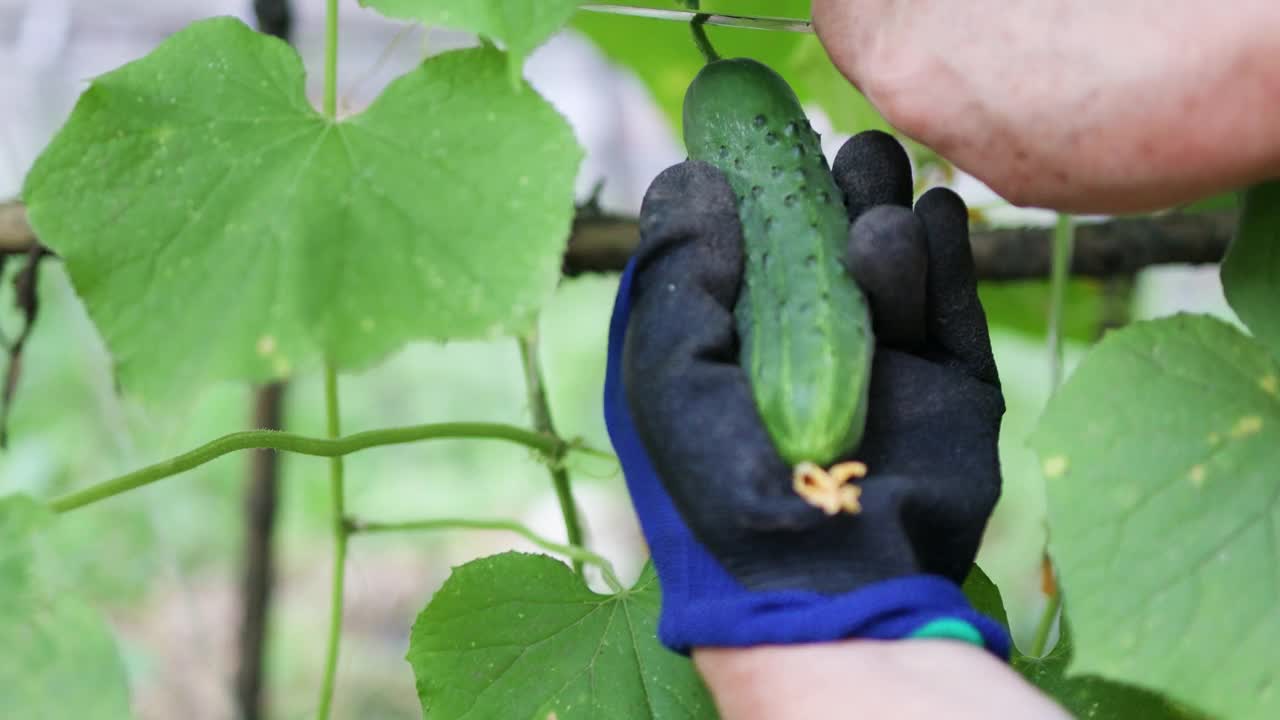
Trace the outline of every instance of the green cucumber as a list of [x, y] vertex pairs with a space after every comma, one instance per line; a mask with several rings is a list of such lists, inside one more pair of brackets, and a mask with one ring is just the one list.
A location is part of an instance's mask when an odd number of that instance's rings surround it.
[[863, 434], [874, 343], [866, 299], [842, 263], [849, 223], [842, 200], [819, 143], [792, 89], [775, 71], [755, 61], [739, 58], [707, 63], [688, 89], [683, 107], [684, 139], [690, 158], [715, 164], [727, 177], [736, 194], [744, 236], [745, 262], [743, 285], [734, 313], [741, 344], [740, 361], [748, 374], [758, 411], [781, 457], [794, 465], [813, 463], [824, 467], [855, 450]]

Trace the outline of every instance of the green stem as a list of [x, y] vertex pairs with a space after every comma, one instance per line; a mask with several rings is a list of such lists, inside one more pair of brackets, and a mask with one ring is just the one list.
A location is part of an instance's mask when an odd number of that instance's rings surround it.
[[604, 580], [614, 592], [622, 592], [623, 588], [610, 561], [598, 554], [578, 546], [562, 544], [540, 536], [524, 525], [508, 520], [448, 519], [429, 520], [392, 523], [350, 521], [349, 533], [375, 533], [451, 529], [493, 530], [514, 532], [547, 551], [562, 555], [579, 565], [586, 563], [600, 568]]
[[[330, 485], [332, 508], [332, 530], [334, 538], [334, 553], [330, 602], [330, 619], [326, 655], [317, 716], [318, 720], [326, 720], [330, 714], [338, 660], [343, 619], [345, 575], [345, 562], [348, 538], [348, 529], [345, 517], [344, 462], [342, 455], [330, 459]], [[324, 379], [327, 422], [327, 431], [330, 438], [337, 438], [340, 434], [340, 413], [336, 370], [331, 363], [327, 363], [324, 370]]]
[[[518, 339], [524, 371], [529, 405], [535, 429], [550, 437], [558, 437], [555, 428], [545, 390], [545, 386], [537, 354], [537, 337], [535, 329], [528, 337]], [[550, 458], [549, 472], [563, 518], [569, 544], [581, 547], [583, 543], [582, 530], [567, 471], [561, 455]], [[583, 563], [571, 558], [575, 572], [581, 573]]]
[[1074, 243], [1074, 224], [1072, 216], [1067, 214], [1059, 214], [1053, 237], [1053, 249], [1050, 284], [1051, 301], [1048, 322], [1050, 369], [1050, 389], [1055, 391], [1061, 383], [1063, 376], [1063, 330], [1066, 294]]
[[710, 15], [703, 13], [695, 16], [691, 23], [691, 30], [694, 42], [700, 52], [703, 56], [706, 63], [710, 64], [721, 59], [720, 55], [716, 52], [707, 35], [705, 29], [705, 24]]
[[[551, 459], [577, 449], [558, 438], [513, 426], [496, 423], [470, 422], [452, 422], [388, 428], [363, 432], [340, 438], [317, 438], [271, 430], [242, 431], [223, 436], [185, 453], [149, 466], [56, 498], [49, 503], [50, 509], [60, 513], [70, 511], [145, 486], [192, 469], [232, 452], [253, 449], [270, 449], [320, 457], [338, 457], [371, 448], [430, 440], [470, 438], [503, 440], [528, 447]], [[597, 450], [584, 451], [606, 457], [610, 455]]]
[[1061, 595], [1055, 584], [1055, 588], [1048, 598], [1046, 607], [1039, 621], [1033, 641], [1030, 656], [1034, 658], [1039, 658], [1043, 656], [1047, 648], [1048, 638], [1054, 622], [1057, 617], [1061, 607]]
[[338, 0], [326, 0], [326, 24], [325, 47], [323, 113], [331, 119], [336, 118], [337, 110], [337, 67], [338, 45]]
[[[1048, 322], [1049, 368], [1050, 391], [1054, 393], [1061, 384], [1064, 373], [1063, 347], [1065, 300], [1074, 243], [1074, 223], [1071, 214], [1059, 213], [1054, 233], [1050, 283], [1051, 300]], [[1062, 602], [1059, 585], [1055, 582], [1047, 600], [1046, 606], [1038, 623], [1032, 646], [1031, 656], [1039, 657], [1044, 654], [1051, 629], [1060, 611]], [[1049, 566], [1052, 573], [1051, 559]]]
[[[609, 461], [615, 464], [619, 461], [616, 454], [608, 451], [604, 451], [586, 445], [584, 439], [578, 438], [567, 441], [562, 440], [557, 437], [549, 437], [550, 440], [557, 441], [563, 449], [560, 454], [579, 454]], [[555, 451], [549, 454], [553, 454], [557, 451]]]

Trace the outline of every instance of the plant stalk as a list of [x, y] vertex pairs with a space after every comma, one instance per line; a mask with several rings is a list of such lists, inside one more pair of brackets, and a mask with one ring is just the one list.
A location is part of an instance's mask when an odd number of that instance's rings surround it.
[[324, 78], [323, 113], [331, 119], [336, 119], [337, 109], [337, 70], [338, 48], [338, 0], [326, 0], [326, 20]]
[[[370, 448], [430, 440], [467, 438], [504, 440], [530, 448], [550, 459], [577, 448], [559, 439], [519, 427], [496, 423], [470, 422], [452, 422], [388, 428], [362, 432], [339, 438], [317, 438], [270, 430], [241, 431], [223, 436], [187, 452], [140, 469], [54, 499], [48, 504], [53, 511], [63, 513], [101, 501], [187, 471], [233, 452], [252, 449], [272, 449], [306, 455], [334, 458]], [[604, 456], [599, 450], [582, 450]]]
[[[557, 436], [545, 390], [545, 384], [538, 357], [537, 331], [535, 330], [528, 337], [519, 339], [519, 344], [526, 382], [528, 400], [535, 429], [551, 438]], [[567, 471], [561, 454], [550, 458], [549, 472], [563, 518], [569, 545], [583, 547], [583, 534]], [[577, 558], [571, 558], [574, 572], [582, 573], [582, 563]]]
[[1046, 607], [1038, 623], [1031, 650], [1030, 656], [1036, 658], [1043, 657], [1047, 649], [1048, 639], [1052, 628], [1061, 608], [1061, 594], [1055, 582], [1055, 590], [1048, 596]]
[[600, 568], [604, 580], [614, 592], [622, 592], [624, 588], [618, 578], [611, 562], [602, 556], [579, 546], [562, 544], [540, 536], [526, 526], [510, 520], [487, 520], [460, 518], [446, 518], [429, 520], [402, 522], [369, 522], [351, 521], [348, 526], [350, 533], [374, 533], [455, 529], [509, 531], [518, 534], [543, 549], [566, 557], [578, 564], [587, 563]]
[[[318, 720], [327, 720], [330, 714], [338, 660], [342, 627], [344, 602], [345, 561], [347, 548], [348, 532], [345, 515], [344, 478], [344, 462], [341, 455], [330, 459], [330, 484], [332, 508], [332, 529], [334, 540], [334, 551], [330, 605], [330, 620], [326, 656], [317, 716]], [[340, 434], [340, 417], [336, 370], [331, 363], [326, 363], [324, 373], [327, 427], [329, 438], [337, 438]]]
[[690, 26], [694, 42], [707, 64], [715, 62], [722, 59], [711, 43], [706, 33], [705, 26], [706, 22], [710, 16], [704, 13], [696, 15], [692, 21]]
[[1053, 248], [1050, 272], [1050, 286], [1051, 300], [1048, 325], [1050, 391], [1056, 391], [1063, 379], [1063, 345], [1065, 300], [1070, 273], [1070, 267], [1074, 243], [1074, 222], [1072, 216], [1067, 214], [1059, 214], [1053, 237]]
[[[1051, 300], [1048, 323], [1049, 379], [1051, 393], [1056, 391], [1062, 382], [1064, 373], [1064, 354], [1063, 347], [1065, 300], [1074, 243], [1074, 222], [1071, 215], [1062, 213], [1058, 217], [1053, 237], [1050, 285]], [[1060, 612], [1062, 602], [1059, 584], [1055, 582], [1049, 595], [1037, 627], [1031, 650], [1032, 657], [1040, 657], [1044, 655], [1052, 627]], [[1052, 573], [1052, 561], [1046, 556], [1046, 563]]]

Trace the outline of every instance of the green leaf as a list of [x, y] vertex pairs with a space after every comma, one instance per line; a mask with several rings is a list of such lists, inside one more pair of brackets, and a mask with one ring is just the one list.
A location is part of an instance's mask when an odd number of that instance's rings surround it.
[[1063, 634], [1054, 649], [1046, 656], [1038, 659], [1019, 654], [1013, 658], [1013, 666], [1031, 682], [1060, 703], [1076, 717], [1092, 720], [1201, 720], [1203, 716], [1186, 707], [1179, 706], [1155, 693], [1095, 676], [1068, 676], [1066, 672], [1072, 658], [1072, 640], [1069, 626], [1064, 625]]
[[817, 104], [827, 115], [836, 131], [851, 134], [874, 129], [892, 133], [891, 128], [865, 96], [856, 89], [833, 64], [816, 36], [809, 36], [802, 39], [791, 62], [795, 74], [807, 90], [806, 99]]
[[26, 718], [75, 718], [89, 720], [111, 720], [130, 717], [128, 690], [124, 669], [111, 633], [97, 613], [37, 572], [38, 533], [50, 521], [48, 510], [25, 495], [12, 495], [0, 498], [0, 648], [0, 692], [6, 716]]
[[[984, 282], [979, 284], [979, 295], [989, 323], [1027, 335], [1040, 338], [1046, 336], [1051, 295], [1049, 282], [1041, 280], [1010, 282]], [[1071, 279], [1066, 286], [1063, 334], [1066, 339], [1091, 342], [1097, 338], [1105, 302], [1102, 285], [1094, 279]]]
[[[851, 134], [870, 129], [893, 131], [874, 107], [836, 69], [814, 35], [710, 26], [707, 31], [714, 46], [723, 57], [750, 57], [766, 64], [784, 76], [804, 106], [816, 105], [827, 115], [836, 131]], [[688, 24], [584, 12], [576, 15], [571, 26], [589, 36], [611, 60], [634, 71], [651, 92], [656, 102], [677, 129], [681, 128], [683, 99], [688, 86], [705, 62], [691, 40]], [[807, 19], [811, 14], [808, 0], [704, 0], [700, 5], [703, 12]], [[953, 170], [939, 155], [910, 139], [899, 137], [916, 163], [921, 180], [929, 178], [925, 171], [934, 169], [946, 179]], [[663, 8], [669, 6], [670, 0], [638, 0], [628, 5]]]
[[491, 719], [630, 720], [641, 718], [715, 718], [714, 706], [688, 660], [663, 648], [655, 637], [660, 598], [656, 576], [648, 566], [632, 589], [615, 596], [595, 594], [563, 563], [545, 556], [511, 552], [480, 559], [457, 568], [419, 616], [413, 628], [407, 659], [413, 667], [424, 714], [436, 720], [459, 718]]
[[1238, 191], [1229, 191], [1197, 200], [1178, 208], [1179, 212], [1190, 213], [1199, 213], [1235, 210], [1239, 207], [1242, 193]]
[[0, 581], [0, 603], [9, 602], [27, 591], [31, 584], [31, 569], [34, 561], [31, 537], [51, 520], [48, 510], [26, 494], [0, 496]]
[[429, 26], [436, 26], [472, 32], [504, 45], [508, 49], [511, 77], [518, 82], [524, 60], [531, 52], [567, 23], [582, 0], [359, 0], [362, 6], [370, 7], [388, 17], [415, 20]]
[[509, 85], [501, 52], [482, 49], [442, 54], [393, 82], [366, 112], [338, 123], [322, 117], [305, 100], [303, 64], [289, 46], [227, 18], [197, 22], [167, 40], [148, 56], [96, 79], [27, 178], [25, 192], [34, 229], [66, 260], [73, 282], [111, 350], [123, 383], [151, 396], [216, 379], [268, 379], [328, 358], [344, 369], [366, 366], [412, 339], [475, 339], [524, 328], [553, 289], [573, 213], [573, 182], [581, 153], [565, 120], [533, 91]]
[[1254, 186], [1245, 193], [1238, 231], [1221, 266], [1221, 276], [1225, 294], [1232, 308], [1258, 340], [1267, 345], [1275, 357], [1280, 358], [1280, 276], [1280, 180]]
[[1243, 720], [1280, 717], [1280, 665], [1275, 662], [1275, 649], [1280, 643], [1280, 611], [1275, 600], [1280, 574], [1275, 558], [1280, 551], [1280, 487], [1275, 474], [1280, 462], [1280, 364], [1258, 343], [1222, 321], [1204, 316], [1183, 315], [1133, 325], [1105, 336], [1049, 404], [1032, 440], [1048, 482], [1050, 554], [1057, 564], [1077, 639], [1072, 672], [1095, 674], [1148, 688], [1221, 716]]
[[962, 585], [962, 589], [969, 601], [977, 611], [1000, 623], [1008, 631], [1009, 625], [1006, 610], [998, 588], [978, 565], [974, 563], [968, 576]]
[[[580, 11], [573, 19], [572, 27], [592, 38], [609, 59], [633, 71], [649, 89], [657, 103], [678, 130], [681, 126], [682, 106], [686, 89], [705, 62], [692, 42], [689, 24], [683, 23]], [[709, 26], [706, 33], [722, 57], [752, 57], [779, 71], [795, 88], [802, 101], [807, 99], [804, 85], [790, 67], [791, 60], [804, 38], [802, 34]], [[809, 17], [808, 0], [740, 0], [733, 2], [702, 0], [701, 10], [708, 12], [730, 12], [776, 16]], [[647, 3], [656, 7], [668, 6], [666, 0]]]
[[[1045, 658], [1032, 658], [1014, 650], [1012, 664], [1026, 679], [1067, 708], [1077, 717], [1098, 720], [1190, 720], [1199, 717], [1184, 709], [1177, 709], [1167, 700], [1156, 694], [1094, 676], [1066, 676], [1071, 656], [1071, 636], [1069, 627], [1064, 624], [1063, 634], [1054, 649]], [[1004, 605], [999, 589], [978, 566], [974, 565], [963, 586], [963, 590], [974, 608], [1001, 623], [1008, 630], [1008, 624]]]

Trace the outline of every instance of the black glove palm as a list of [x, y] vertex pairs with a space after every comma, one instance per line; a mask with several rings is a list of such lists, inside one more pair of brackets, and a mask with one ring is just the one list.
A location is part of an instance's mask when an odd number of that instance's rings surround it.
[[750, 589], [804, 589], [836, 594], [891, 577], [927, 573], [964, 581], [999, 493], [997, 437], [1004, 408], [984, 315], [976, 294], [965, 204], [952, 192], [938, 188], [924, 195], [911, 212], [911, 166], [900, 146], [884, 133], [867, 132], [846, 142], [832, 167], [853, 223], [846, 260], [870, 302], [876, 339], [865, 438], [850, 458], [866, 463], [861, 514], [827, 516], [793, 493], [792, 470], [777, 454], [755, 408], [747, 376], [740, 366], [732, 311], [742, 279], [743, 243], [733, 193], [723, 175], [706, 163], [687, 162], [663, 172], [646, 194], [623, 363], [628, 402], [639, 436], [664, 485], [691, 530], [732, 575]]

